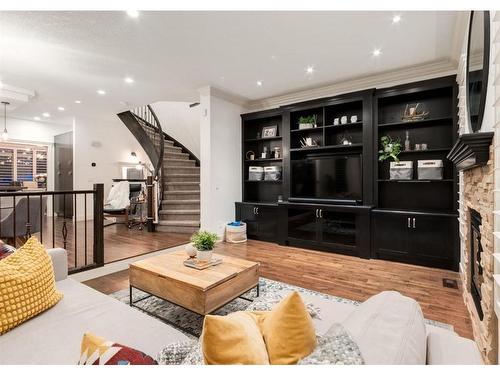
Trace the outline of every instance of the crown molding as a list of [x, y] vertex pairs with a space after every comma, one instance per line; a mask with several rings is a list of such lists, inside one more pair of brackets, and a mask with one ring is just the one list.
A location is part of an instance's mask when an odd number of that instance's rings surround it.
[[429, 63], [417, 65], [373, 75], [368, 75], [355, 79], [337, 82], [329, 85], [272, 97], [247, 102], [245, 106], [252, 112], [267, 109], [277, 108], [284, 105], [343, 94], [351, 92], [374, 88], [383, 88], [448, 75], [457, 74], [458, 63], [453, 60], [446, 59]]
[[246, 108], [248, 103], [249, 102], [247, 98], [228, 92], [217, 87], [211, 86], [205, 86], [198, 89], [199, 95], [209, 95], [241, 106]]

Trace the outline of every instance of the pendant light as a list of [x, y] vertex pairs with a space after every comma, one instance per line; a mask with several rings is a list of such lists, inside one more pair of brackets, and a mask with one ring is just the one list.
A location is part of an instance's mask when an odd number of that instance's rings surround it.
[[7, 131], [7, 120], [6, 111], [7, 105], [8, 105], [11, 103], [2, 101], [1, 103], [4, 105], [4, 129], [2, 135], [2, 140], [4, 141], [8, 141], [9, 139], [9, 135]]

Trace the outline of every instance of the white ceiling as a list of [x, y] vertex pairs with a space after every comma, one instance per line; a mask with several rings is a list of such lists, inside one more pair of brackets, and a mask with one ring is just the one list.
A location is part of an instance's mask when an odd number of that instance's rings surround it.
[[[454, 35], [458, 12], [162, 12], [141, 12], [138, 18], [129, 18], [125, 12], [108, 12], [0, 12], [0, 80], [7, 84], [36, 91], [35, 98], [12, 111], [12, 116], [30, 118], [49, 111], [53, 122], [65, 122], [73, 115], [113, 116], [129, 105], [144, 104], [162, 100], [173, 101], [197, 101], [197, 88], [212, 85], [249, 100], [255, 100], [348, 79], [454, 57]], [[402, 14], [401, 24], [392, 25], [393, 14]], [[311, 64], [316, 70], [312, 76], [306, 75], [305, 70]], [[136, 82], [131, 85], [123, 81], [125, 76], [132, 76]], [[375, 48], [382, 49], [382, 55], [376, 58], [371, 55]], [[96, 95], [96, 89], [105, 89], [107, 96]], [[58, 106], [66, 107], [64, 112], [56, 111]], [[257, 79], [264, 83], [260, 88], [256, 84]], [[78, 105], [73, 102], [78, 99], [83, 103]]]

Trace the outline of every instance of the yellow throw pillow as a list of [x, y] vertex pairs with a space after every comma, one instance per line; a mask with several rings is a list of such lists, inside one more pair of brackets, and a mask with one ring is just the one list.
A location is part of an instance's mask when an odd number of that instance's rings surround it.
[[226, 316], [218, 316], [206, 315], [204, 322], [203, 331], [201, 337], [202, 349], [205, 363], [218, 365], [225, 364], [269, 364], [269, 359], [264, 341], [258, 326], [257, 321], [259, 315], [244, 311], [232, 313]]
[[20, 249], [0, 262], [0, 335], [19, 325], [25, 321], [54, 306], [62, 298], [62, 294], [55, 289], [55, 278], [51, 259], [44, 247], [35, 237], [31, 237]]
[[293, 292], [278, 304], [274, 308], [270, 313], [260, 315], [259, 322], [264, 339], [271, 364], [285, 365], [286, 364], [295, 364], [301, 359], [309, 355], [314, 349], [316, 345], [316, 339], [315, 330], [312, 319], [298, 292]]

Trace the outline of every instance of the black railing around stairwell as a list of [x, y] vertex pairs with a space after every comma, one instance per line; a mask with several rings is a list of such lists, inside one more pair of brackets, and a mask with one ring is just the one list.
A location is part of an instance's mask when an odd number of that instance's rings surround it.
[[[163, 192], [163, 170], [164, 144], [165, 136], [158, 118], [150, 105], [139, 107], [130, 111], [143, 129], [146, 136], [150, 140], [149, 148], [152, 146], [155, 152], [149, 150], [148, 155], [153, 165], [154, 171], [152, 177], [148, 178], [147, 185], [148, 202], [147, 209], [147, 225], [148, 231], [154, 231], [154, 216], [158, 217], [158, 213], [160, 209]], [[154, 189], [153, 180], [157, 183], [157, 194]], [[140, 145], [144, 146], [143, 141]]]
[[68, 251], [68, 268], [69, 273], [79, 272], [104, 265], [104, 225], [103, 221], [104, 193], [104, 184], [95, 184], [93, 190], [47, 191], [5, 192], [0, 193], [0, 238], [5, 242], [17, 247], [23, 244], [29, 237], [34, 236], [47, 248], [61, 247]]

